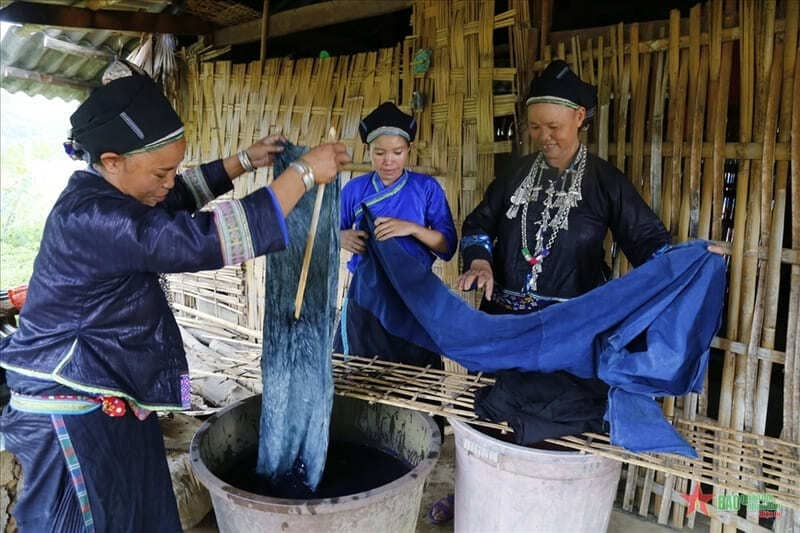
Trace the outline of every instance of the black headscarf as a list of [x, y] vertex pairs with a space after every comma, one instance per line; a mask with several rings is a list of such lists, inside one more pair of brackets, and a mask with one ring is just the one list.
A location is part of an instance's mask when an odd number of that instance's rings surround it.
[[367, 144], [371, 142], [380, 135], [397, 135], [401, 136], [411, 143], [414, 139], [416, 134], [417, 126], [415, 119], [410, 115], [404, 113], [394, 104], [390, 102], [384, 102], [364, 118], [359, 125], [359, 131], [362, 141]]
[[73, 157], [89, 158], [90, 162], [97, 162], [102, 153], [110, 152], [122, 154], [151, 150], [178, 140], [183, 136], [183, 123], [157, 84], [147, 76], [130, 69], [130, 75], [116, 79], [94, 90], [73, 114], [70, 119], [72, 127], [71, 135], [72, 143], [64, 146]]
[[597, 102], [597, 87], [583, 81], [572, 71], [567, 63], [560, 59], [551, 62], [531, 84], [526, 105], [537, 103], [553, 103], [576, 109], [580, 107], [585, 107], [587, 119], [593, 116]]

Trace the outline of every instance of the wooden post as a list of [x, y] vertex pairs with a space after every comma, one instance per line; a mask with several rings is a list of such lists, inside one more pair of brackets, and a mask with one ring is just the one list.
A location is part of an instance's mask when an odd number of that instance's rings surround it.
[[261, 21], [260, 51], [260, 61], [263, 63], [266, 59], [266, 43], [268, 35], [269, 19], [269, 0], [263, 0], [262, 16]]

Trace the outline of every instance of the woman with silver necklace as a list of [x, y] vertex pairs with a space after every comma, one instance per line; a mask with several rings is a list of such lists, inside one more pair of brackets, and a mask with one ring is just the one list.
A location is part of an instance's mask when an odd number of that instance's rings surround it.
[[[465, 270], [456, 284], [460, 290], [485, 289], [480, 309], [493, 314], [525, 314], [535, 312], [548, 305], [586, 293], [610, 279], [610, 270], [604, 259], [603, 243], [608, 230], [632, 264], [638, 266], [671, 241], [671, 237], [657, 216], [647, 205], [624, 174], [607, 162], [588, 152], [578, 135], [593, 114], [596, 103], [596, 88], [584, 82], [560, 59], [550, 64], [532, 84], [527, 103], [528, 129], [537, 151], [522, 159], [510, 175], [498, 177], [488, 188], [482, 201], [464, 221], [460, 246]], [[561, 435], [543, 433], [540, 439], [590, 431], [602, 431], [607, 386], [597, 379], [581, 379], [564, 372], [549, 374], [515, 372], [503, 386], [525, 388], [511, 392], [521, 398], [531, 389], [552, 395], [544, 403], [550, 407], [530, 424], [551, 429], [557, 427]], [[452, 517], [454, 499], [449, 495], [433, 505], [428, 515], [431, 522], [442, 523]], [[497, 375], [500, 384], [504, 373]], [[519, 417], [521, 412], [507, 414]]]
[[527, 104], [528, 128], [537, 152], [524, 158], [510, 176], [501, 176], [490, 185], [482, 202], [465, 220], [462, 233], [461, 250], [466, 270], [457, 283], [460, 289], [467, 290], [475, 286], [486, 289], [482, 309], [492, 313], [525, 313], [535, 311], [551, 303], [581, 295], [608, 280], [610, 271], [604, 260], [603, 242], [608, 230], [632, 264], [638, 266], [671, 241], [671, 236], [656, 215], [647, 205], [624, 174], [607, 162], [592, 154], [580, 143], [579, 132], [594, 113], [597, 89], [579, 79], [562, 60], [550, 64], [532, 84]]

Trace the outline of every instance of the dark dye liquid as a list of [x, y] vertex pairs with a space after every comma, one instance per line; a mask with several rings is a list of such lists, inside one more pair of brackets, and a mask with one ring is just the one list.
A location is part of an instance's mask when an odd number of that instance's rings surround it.
[[302, 466], [296, 466], [295, 471], [274, 482], [256, 474], [257, 453], [255, 449], [241, 456], [235, 466], [225, 475], [220, 476], [222, 480], [233, 486], [251, 493], [272, 497], [294, 499], [315, 499], [340, 497], [370, 490], [394, 481], [409, 472], [413, 467], [401, 459], [390, 453], [367, 445], [347, 442], [332, 442], [328, 449], [325, 469], [319, 485], [315, 491], [311, 491], [303, 482], [305, 478]]

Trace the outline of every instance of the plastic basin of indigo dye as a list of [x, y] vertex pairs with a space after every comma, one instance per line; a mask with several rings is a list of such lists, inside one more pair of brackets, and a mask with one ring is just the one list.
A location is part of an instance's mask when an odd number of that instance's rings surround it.
[[222, 533], [267, 531], [338, 532], [415, 532], [424, 483], [439, 457], [441, 434], [431, 417], [413, 411], [336, 396], [334, 402], [331, 423], [331, 441], [357, 443], [388, 452], [409, 465], [411, 470], [389, 483], [359, 493], [319, 499], [293, 500], [261, 495], [238, 488], [225, 480], [245, 456], [257, 448], [261, 397], [253, 396], [221, 410], [206, 421], [194, 436], [190, 449], [192, 467], [199, 480], [209, 489], [219, 529]]
[[499, 440], [465, 423], [449, 419], [454, 430], [456, 463], [455, 498], [455, 533], [483, 533], [491, 531], [552, 533], [599, 533], [607, 530], [621, 470], [621, 462], [594, 455], [570, 451], [557, 451], [525, 447]]

